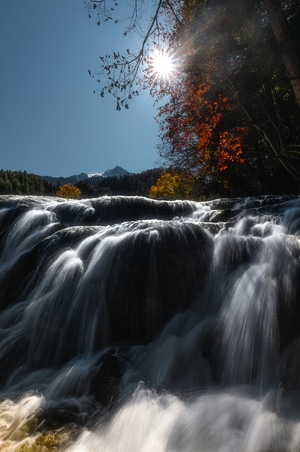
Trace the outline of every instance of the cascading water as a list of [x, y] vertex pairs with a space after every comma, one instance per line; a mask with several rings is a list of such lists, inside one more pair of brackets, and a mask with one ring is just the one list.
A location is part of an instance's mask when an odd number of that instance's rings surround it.
[[203, 203], [154, 201], [137, 197], [107, 197], [78, 201], [68, 201], [54, 198], [2, 196], [0, 200], [0, 451], [135, 452], [300, 451], [300, 197], [267, 197], [211, 201]]

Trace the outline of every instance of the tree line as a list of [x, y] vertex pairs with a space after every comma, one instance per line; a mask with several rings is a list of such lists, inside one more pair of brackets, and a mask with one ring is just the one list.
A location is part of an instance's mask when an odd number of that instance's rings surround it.
[[0, 194], [3, 195], [54, 195], [56, 191], [56, 187], [44, 179], [33, 174], [29, 174], [25, 171], [10, 171], [0, 170]]
[[151, 187], [155, 185], [163, 170], [160, 168], [153, 168], [155, 169], [150, 169], [137, 174], [131, 174], [119, 177], [106, 177], [99, 180], [98, 178], [91, 178], [76, 184], [76, 185], [82, 192], [86, 196], [90, 197], [107, 195], [111, 196], [115, 195], [134, 196], [144, 196], [148, 197]]
[[95, 197], [107, 195], [126, 195], [149, 196], [150, 189], [157, 181], [163, 170], [160, 168], [155, 168], [144, 171], [138, 174], [132, 174], [120, 177], [91, 178], [74, 184], [56, 185], [51, 183], [39, 176], [20, 171], [10, 171], [0, 170], [0, 195], [35, 195], [58, 196], [69, 198], [90, 197]]
[[[201, 200], [225, 196], [227, 191], [220, 188], [214, 179], [206, 182], [205, 187], [200, 191], [192, 175], [178, 169], [176, 171], [173, 167], [165, 168], [148, 169], [138, 174], [132, 174], [120, 177], [91, 178], [74, 184], [55, 185], [39, 176], [19, 171], [8, 171], [0, 170], [0, 195], [23, 195], [56, 196], [64, 198], [87, 198], [118, 195], [129, 196], [143, 196], [155, 199], [188, 199]], [[293, 193], [293, 186], [278, 173], [276, 181], [270, 176], [269, 185], [266, 177], [261, 179], [264, 183], [250, 177], [242, 192], [238, 193], [237, 196], [248, 195], [246, 196], [273, 193]], [[261, 167], [261, 174], [265, 173], [265, 167]]]

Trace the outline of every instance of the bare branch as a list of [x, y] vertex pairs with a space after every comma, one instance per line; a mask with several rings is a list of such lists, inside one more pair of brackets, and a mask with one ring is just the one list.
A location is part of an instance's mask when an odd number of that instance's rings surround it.
[[143, 15], [144, 0], [132, 0], [132, 8], [129, 15], [125, 19], [120, 17], [120, 11], [116, 11], [120, 3], [116, 0], [99, 0], [93, 1], [87, 0], [83, 0], [89, 17], [95, 14], [99, 25], [104, 22], [112, 21], [116, 23], [123, 22], [127, 22], [124, 28], [123, 35], [135, 32], [139, 27], [143, 37], [141, 42], [137, 50], [127, 49], [123, 54], [118, 51], [114, 51], [100, 56], [100, 68], [98, 72], [89, 71], [89, 74], [96, 79], [101, 86], [99, 91], [102, 98], [107, 93], [111, 94], [115, 97], [117, 110], [128, 107], [130, 101], [139, 94], [142, 87], [138, 84], [143, 75], [141, 68], [146, 63], [147, 57], [153, 48], [158, 47], [163, 41], [162, 37], [166, 33], [164, 29], [167, 20], [171, 17], [174, 25], [179, 22], [179, 17], [171, 0], [158, 0], [154, 6], [153, 12], [149, 21]]

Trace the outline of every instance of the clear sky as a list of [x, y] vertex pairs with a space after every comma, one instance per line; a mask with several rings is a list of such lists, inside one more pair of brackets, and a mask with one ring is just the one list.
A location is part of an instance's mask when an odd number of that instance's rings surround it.
[[88, 19], [82, 0], [0, 0], [0, 169], [25, 171], [39, 175], [66, 176], [83, 172], [100, 172], [119, 165], [131, 172], [138, 172], [160, 165], [156, 146], [159, 142], [158, 127], [154, 119], [156, 112], [152, 99], [146, 91], [126, 110], [119, 112], [115, 109], [114, 98], [107, 96], [103, 99], [92, 92], [99, 87], [95, 80], [89, 77], [88, 69], [94, 70], [98, 67], [99, 55], [104, 51], [117, 50], [119, 42], [125, 39], [113, 25], [98, 27], [93, 19]]

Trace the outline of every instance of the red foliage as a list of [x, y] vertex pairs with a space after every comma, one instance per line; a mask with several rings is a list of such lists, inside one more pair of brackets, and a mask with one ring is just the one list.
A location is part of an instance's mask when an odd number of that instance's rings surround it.
[[245, 127], [236, 125], [236, 121], [230, 119], [234, 112], [228, 101], [228, 99], [220, 94], [215, 94], [209, 84], [203, 83], [198, 85], [189, 81], [193, 77], [187, 76], [187, 80], [180, 83], [180, 90], [173, 89], [170, 95], [170, 99], [160, 110], [159, 117], [162, 121], [161, 128], [164, 139], [171, 143], [173, 152], [181, 153], [194, 152], [199, 165], [205, 164], [210, 167], [216, 166], [220, 172], [227, 170], [229, 162], [243, 164], [243, 144], [248, 131]]

